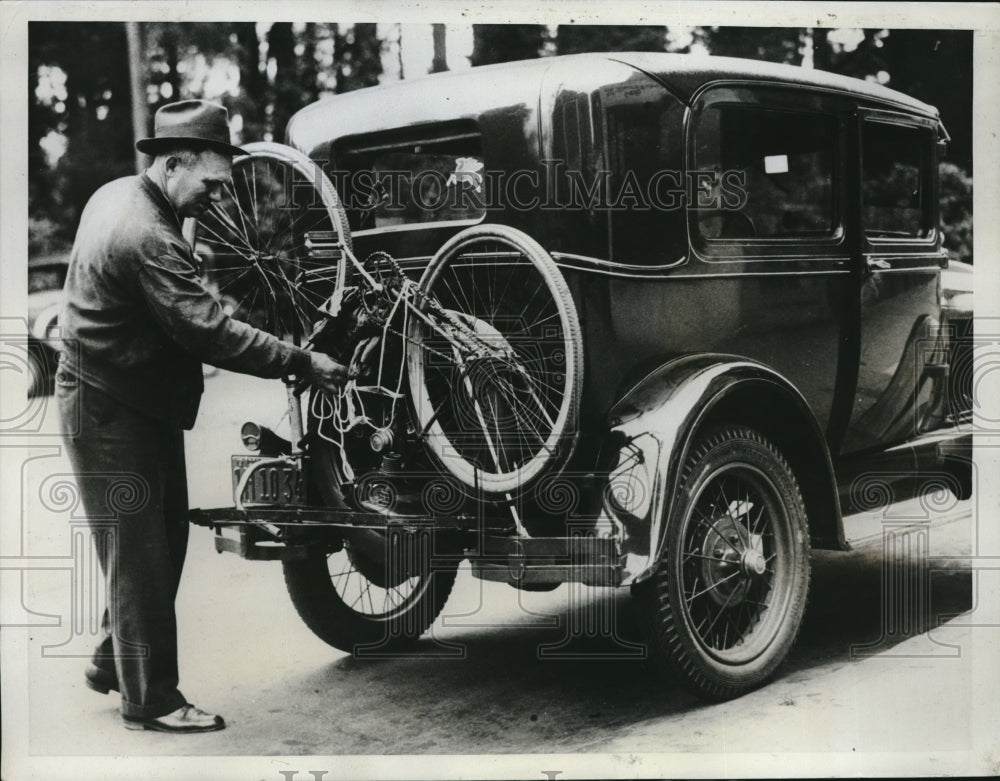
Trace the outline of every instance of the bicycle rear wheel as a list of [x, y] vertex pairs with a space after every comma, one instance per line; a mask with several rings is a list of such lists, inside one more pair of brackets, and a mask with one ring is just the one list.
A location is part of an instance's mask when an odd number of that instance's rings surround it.
[[308, 334], [317, 318], [317, 310], [344, 281], [345, 263], [338, 247], [352, 247], [349, 226], [339, 196], [321, 169], [300, 152], [279, 143], [261, 142], [245, 145], [248, 155], [234, 159], [231, 183], [226, 186], [222, 200], [198, 220], [195, 249], [205, 260], [205, 281], [228, 306], [233, 316], [284, 339], [299, 341]]
[[576, 440], [576, 419], [583, 382], [583, 356], [579, 322], [572, 296], [555, 263], [539, 244], [523, 232], [504, 226], [475, 226], [451, 238], [434, 257], [419, 283], [418, 310], [409, 320], [407, 346], [408, 379], [418, 433], [437, 462], [469, 488], [488, 495], [509, 495], [522, 489], [540, 476], [564, 465]]

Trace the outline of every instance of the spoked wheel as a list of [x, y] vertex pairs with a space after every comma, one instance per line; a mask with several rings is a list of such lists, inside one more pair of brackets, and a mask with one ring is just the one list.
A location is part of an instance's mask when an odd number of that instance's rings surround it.
[[456, 578], [457, 561], [431, 570], [430, 559], [432, 540], [431, 533], [386, 533], [371, 531], [352, 531], [340, 551], [327, 555], [316, 553], [303, 560], [287, 560], [283, 563], [286, 587], [299, 614], [310, 629], [328, 644], [348, 652], [391, 652], [419, 638], [433, 622], [444, 606]]
[[221, 297], [233, 303], [232, 316], [285, 339], [295, 339], [309, 333], [317, 316], [317, 310], [343, 281], [346, 266], [334, 248], [336, 243], [352, 246], [346, 215], [336, 191], [321, 170], [304, 155], [281, 144], [262, 142], [245, 145], [248, 155], [234, 159], [231, 182], [226, 186], [222, 200], [199, 219], [195, 249], [204, 257], [206, 282]]
[[810, 569], [807, 518], [795, 476], [777, 449], [756, 431], [739, 425], [716, 430], [697, 441], [687, 462], [675, 511], [668, 521], [664, 551], [654, 576], [633, 588], [654, 659], [662, 671], [705, 697], [721, 700], [739, 696], [767, 681], [784, 659], [795, 641], [806, 604]]
[[407, 364], [415, 422], [430, 452], [443, 467], [471, 489], [493, 495], [514, 493], [548, 470], [561, 466], [569, 455], [576, 437], [576, 417], [583, 381], [580, 326], [572, 297], [558, 268], [542, 247], [525, 233], [503, 226], [476, 226], [457, 235], [436, 254], [420, 281], [416, 304], [422, 316], [411, 316], [408, 327]]
[[[300, 617], [317, 636], [332, 646], [345, 651], [391, 652], [416, 640], [428, 629], [444, 607], [456, 578], [461, 548], [447, 548], [454, 556], [441, 556], [446, 540], [430, 529], [415, 532], [350, 529], [330, 553], [315, 551], [307, 559], [283, 561], [286, 588]], [[339, 470], [341, 456], [338, 447], [314, 435], [309, 460], [310, 478], [325, 506], [359, 508], [352, 495], [343, 496], [338, 488], [345, 482]]]

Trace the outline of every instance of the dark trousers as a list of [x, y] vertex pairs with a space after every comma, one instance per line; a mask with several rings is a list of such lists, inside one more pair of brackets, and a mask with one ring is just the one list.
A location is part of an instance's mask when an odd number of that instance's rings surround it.
[[125, 717], [157, 717], [179, 708], [187, 702], [178, 689], [177, 644], [174, 602], [185, 558], [188, 536], [187, 491], [182, 432], [120, 403], [101, 390], [62, 372], [58, 379], [56, 393], [66, 446], [75, 472], [83, 508], [92, 529], [111, 530], [109, 546], [98, 545], [98, 555], [107, 583], [107, 606], [102, 623], [103, 637], [94, 653], [93, 664], [106, 673], [116, 675], [122, 697], [121, 711]]

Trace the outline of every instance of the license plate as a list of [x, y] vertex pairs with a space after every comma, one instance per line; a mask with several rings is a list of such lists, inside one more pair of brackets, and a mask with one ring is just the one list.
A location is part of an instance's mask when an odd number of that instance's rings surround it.
[[[244, 489], [241, 500], [243, 504], [292, 505], [306, 505], [304, 481], [300, 468], [294, 464], [276, 464], [259, 467], [255, 470]], [[232, 474], [234, 498], [244, 472], [254, 464], [264, 459], [258, 456], [232, 455]]]

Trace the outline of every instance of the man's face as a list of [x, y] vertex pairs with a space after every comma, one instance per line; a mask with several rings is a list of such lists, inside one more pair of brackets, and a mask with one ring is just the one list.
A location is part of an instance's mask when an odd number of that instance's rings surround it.
[[180, 157], [170, 159], [167, 166], [167, 196], [177, 213], [182, 217], [199, 217], [214, 203], [221, 199], [223, 187], [230, 181], [232, 164], [230, 157], [211, 150], [204, 150], [186, 165]]

